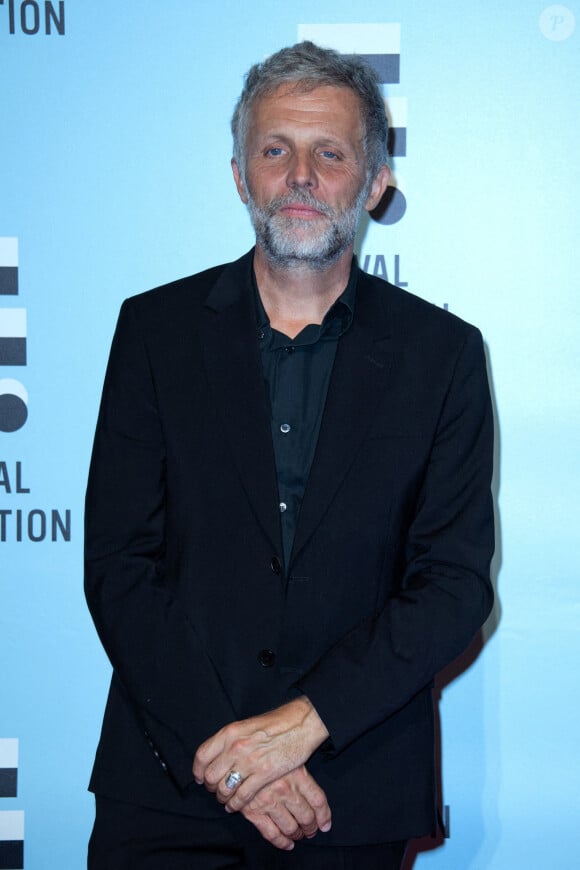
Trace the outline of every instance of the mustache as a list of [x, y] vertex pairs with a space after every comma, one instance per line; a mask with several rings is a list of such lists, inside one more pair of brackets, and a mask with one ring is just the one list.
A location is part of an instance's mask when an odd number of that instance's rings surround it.
[[299, 188], [285, 195], [277, 197], [269, 202], [266, 207], [267, 214], [271, 218], [281, 208], [294, 205], [305, 205], [315, 209], [324, 215], [331, 218], [335, 216], [335, 211], [331, 206], [318, 200], [309, 191]]

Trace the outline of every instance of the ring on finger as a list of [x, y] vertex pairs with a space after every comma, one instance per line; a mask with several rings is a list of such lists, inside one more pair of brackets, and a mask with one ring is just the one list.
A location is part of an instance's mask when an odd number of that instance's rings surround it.
[[239, 785], [243, 780], [243, 778], [239, 771], [232, 770], [226, 778], [225, 783], [226, 788], [233, 789]]

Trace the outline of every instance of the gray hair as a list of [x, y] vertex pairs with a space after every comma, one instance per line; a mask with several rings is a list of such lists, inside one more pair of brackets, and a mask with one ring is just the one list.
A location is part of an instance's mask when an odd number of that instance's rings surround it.
[[375, 72], [366, 61], [356, 56], [339, 54], [336, 50], [322, 48], [309, 41], [304, 41], [274, 53], [263, 62], [253, 65], [246, 75], [243, 89], [235, 108], [231, 124], [233, 139], [233, 155], [243, 176], [245, 172], [245, 149], [251, 110], [256, 100], [275, 91], [281, 85], [295, 83], [297, 92], [309, 91], [321, 86], [349, 87], [361, 100], [363, 127], [363, 142], [367, 164], [368, 180], [374, 178], [382, 165], [388, 162], [387, 144], [388, 132], [388, 122], [383, 98]]

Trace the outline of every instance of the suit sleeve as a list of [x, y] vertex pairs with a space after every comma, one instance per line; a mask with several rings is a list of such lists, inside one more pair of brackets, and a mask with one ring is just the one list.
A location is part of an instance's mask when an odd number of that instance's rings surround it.
[[151, 366], [133, 306], [126, 302], [122, 307], [110, 354], [93, 449], [85, 507], [85, 593], [100, 639], [142, 725], [144, 737], [152, 742], [176, 783], [183, 789], [192, 783], [192, 759], [198, 745], [236, 715], [192, 624], [188, 621], [172, 592], [172, 583], [165, 570], [165, 535], [166, 501], [165, 481], [166, 449]]
[[415, 510], [404, 541], [405, 565], [398, 592], [377, 616], [362, 623], [325, 654], [295, 686], [311, 700], [331, 734], [332, 751], [339, 752], [357, 738], [398, 711], [442, 669], [464, 650], [488, 616], [493, 603], [493, 591], [489, 576], [489, 566], [493, 550], [493, 508], [490, 490], [493, 458], [493, 421], [483, 348], [479, 331], [471, 329], [457, 356], [450, 383], [445, 396]]

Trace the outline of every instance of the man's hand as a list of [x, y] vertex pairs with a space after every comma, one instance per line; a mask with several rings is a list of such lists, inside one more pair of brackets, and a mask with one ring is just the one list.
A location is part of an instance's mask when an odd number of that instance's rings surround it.
[[245, 818], [255, 826], [263, 838], [279, 849], [289, 851], [294, 848], [294, 842], [306, 837], [311, 838], [319, 831], [327, 832], [331, 826], [331, 812], [325, 794], [303, 765], [263, 788], [241, 811]]
[[[302, 696], [270, 712], [226, 725], [198, 748], [193, 765], [193, 774], [196, 781], [215, 793], [218, 801], [226, 805], [229, 811], [240, 811], [267, 785], [302, 766], [314, 751], [330, 735], [308, 698]], [[241, 773], [241, 783], [231, 788], [226, 787], [226, 778], [233, 771]]]

